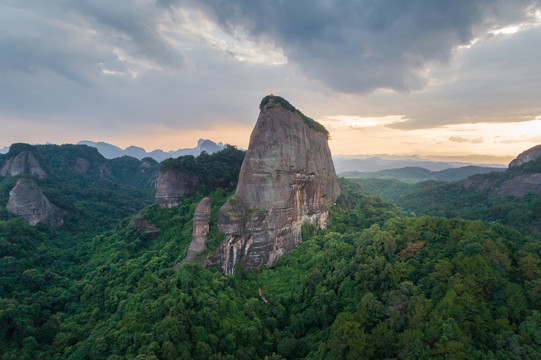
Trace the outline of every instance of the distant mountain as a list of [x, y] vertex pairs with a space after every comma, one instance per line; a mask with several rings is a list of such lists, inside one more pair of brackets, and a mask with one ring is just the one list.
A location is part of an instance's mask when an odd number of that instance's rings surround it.
[[107, 143], [103, 142], [81, 141], [76, 145], [85, 145], [90, 146], [96, 148], [101, 155], [108, 159], [119, 157], [125, 155], [124, 150], [114, 145]]
[[491, 172], [500, 172], [505, 170], [505, 168], [484, 167], [470, 165], [457, 168], [450, 168], [438, 171], [432, 171], [425, 168], [412, 166], [400, 168], [368, 172], [356, 171], [347, 171], [338, 175], [349, 178], [365, 178], [388, 179], [395, 179], [409, 183], [414, 183], [427, 180], [440, 180], [450, 182], [459, 181], [476, 174], [483, 174]]
[[[407, 213], [421, 214], [453, 218], [480, 219], [486, 221], [496, 221], [541, 236], [541, 168], [541, 153], [537, 152], [539, 148], [533, 148], [517, 157], [506, 170], [474, 175], [457, 182], [427, 181], [409, 184], [389, 178], [385, 179], [356, 179], [366, 191], [393, 203]], [[458, 169], [449, 169], [438, 173], [444, 175]]]
[[6, 154], [9, 150], [9, 146], [5, 146], [7, 147], [0, 148], [0, 154]]
[[196, 147], [192, 148], [181, 149], [168, 151], [166, 152], [160, 149], [149, 152], [142, 148], [134, 146], [130, 146], [124, 149], [108, 143], [102, 142], [95, 142], [86, 140], [78, 142], [78, 145], [87, 145], [96, 148], [101, 155], [108, 159], [111, 159], [124, 156], [130, 156], [141, 160], [144, 158], [149, 157], [159, 162], [169, 158], [176, 158], [180, 156], [189, 155], [197, 156], [204, 151], [210, 154], [223, 150], [226, 146], [222, 143], [216, 143], [210, 140], [203, 139], [199, 139]]
[[357, 171], [366, 172], [411, 167], [423, 168], [432, 171], [439, 171], [451, 168], [458, 168], [468, 166], [488, 167], [497, 168], [504, 168], [504, 165], [492, 164], [488, 164], [484, 165], [460, 162], [446, 162], [429, 160], [413, 156], [411, 157], [357, 157], [335, 156], [333, 159], [337, 174], [344, 173], [350, 171]]

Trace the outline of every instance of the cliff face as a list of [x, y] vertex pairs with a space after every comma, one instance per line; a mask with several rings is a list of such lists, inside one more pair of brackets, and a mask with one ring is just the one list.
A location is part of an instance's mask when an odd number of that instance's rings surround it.
[[340, 192], [328, 144], [327, 134], [311, 129], [299, 114], [285, 108], [271, 100], [262, 109], [250, 139], [249, 147], [242, 165], [236, 193], [219, 211], [218, 230], [226, 233], [226, 237], [219, 249], [218, 260], [224, 273], [233, 273], [241, 257], [245, 268], [259, 267], [263, 265], [270, 267], [284, 254], [297, 247], [301, 237], [301, 224], [308, 222], [320, 227], [325, 226], [328, 218], [328, 211], [338, 196]]
[[40, 222], [52, 226], [59, 226], [63, 224], [63, 218], [62, 220], [63, 211], [51, 203], [39, 189], [36, 182], [32, 179], [19, 179], [14, 187], [9, 194], [9, 199], [6, 208], [15, 214], [21, 216], [27, 220], [29, 224], [33, 226]]
[[162, 208], [172, 208], [180, 205], [181, 198], [187, 196], [194, 194], [198, 182], [194, 178], [184, 174], [170, 170], [164, 172], [160, 171], [157, 182], [156, 187], [155, 203], [159, 205]]
[[522, 165], [527, 162], [535, 160], [541, 157], [541, 145], [537, 145], [537, 146], [531, 148], [518, 155], [516, 159], [512, 160], [509, 165], [509, 169], [510, 168]]
[[211, 212], [211, 202], [209, 198], [203, 198], [196, 208], [193, 220], [193, 233], [191, 242], [188, 249], [186, 258], [179, 263], [192, 262], [196, 255], [207, 248], [206, 243], [207, 234], [209, 231], [209, 224]]
[[46, 172], [43, 170], [38, 161], [32, 152], [26, 150], [21, 152], [17, 155], [8, 159], [4, 166], [0, 170], [0, 175], [5, 177], [10, 176], [16, 176], [20, 175], [27, 174], [35, 176], [40, 179], [46, 178], [47, 176]]

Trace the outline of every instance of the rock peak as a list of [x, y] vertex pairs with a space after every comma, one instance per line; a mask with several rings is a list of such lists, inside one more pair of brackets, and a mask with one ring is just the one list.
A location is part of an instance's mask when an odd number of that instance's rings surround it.
[[225, 232], [226, 237], [219, 250], [219, 262], [224, 273], [233, 273], [241, 258], [245, 268], [260, 267], [264, 265], [271, 267], [283, 255], [299, 245], [302, 224], [308, 222], [320, 227], [326, 226], [329, 210], [339, 195], [340, 191], [328, 143], [328, 133], [324, 127], [307, 117], [282, 98], [276, 96], [272, 99], [266, 96], [261, 103], [261, 111], [251, 136], [249, 147], [242, 165], [237, 188], [235, 194], [220, 210], [217, 230]]
[[268, 110], [275, 108], [280, 107], [291, 112], [303, 120], [306, 125], [311, 129], [318, 132], [325, 134], [329, 139], [329, 133], [324, 126], [307, 116], [297, 109], [285, 99], [279, 96], [275, 96], [271, 94], [263, 98], [261, 102], [259, 107], [261, 112], [265, 112]]
[[28, 150], [24, 150], [16, 155], [10, 157], [0, 171], [0, 176], [7, 176], [30, 175], [35, 176], [40, 179], [43, 179], [47, 177], [47, 173], [43, 169], [40, 164], [33, 152]]
[[540, 157], [541, 157], [541, 145], [537, 145], [525, 151], [518, 155], [515, 159], [511, 161], [508, 167], [510, 168], [522, 165], [527, 162], [532, 161]]
[[9, 193], [9, 199], [6, 208], [15, 214], [21, 216], [27, 220], [29, 224], [33, 226], [40, 222], [52, 226], [59, 226], [63, 224], [63, 218], [62, 220], [63, 211], [51, 203], [39, 189], [37, 184], [34, 179], [26, 178], [22, 178], [17, 181], [15, 186]]
[[192, 240], [187, 251], [187, 256], [178, 265], [187, 262], [192, 262], [199, 253], [207, 248], [206, 243], [207, 234], [209, 231], [209, 224], [211, 213], [211, 199], [205, 196], [198, 205], [195, 210], [193, 221], [193, 231]]

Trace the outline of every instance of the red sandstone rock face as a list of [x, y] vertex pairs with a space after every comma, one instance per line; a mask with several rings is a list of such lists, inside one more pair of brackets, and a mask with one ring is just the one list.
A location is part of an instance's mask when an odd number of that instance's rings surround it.
[[51, 203], [39, 189], [36, 182], [32, 179], [19, 179], [14, 187], [10, 192], [10, 196], [6, 208], [15, 214], [21, 216], [27, 220], [30, 225], [34, 226], [40, 222], [52, 226], [59, 226], [63, 224], [62, 214], [64, 212]]
[[249, 147], [241, 169], [239, 180], [235, 195], [221, 208], [218, 223], [218, 230], [226, 233], [226, 239], [219, 249], [218, 260], [224, 273], [233, 273], [241, 257], [245, 268], [261, 267], [263, 265], [270, 267], [283, 255], [297, 247], [301, 239], [301, 227], [303, 223], [309, 222], [319, 227], [325, 226], [328, 219], [328, 211], [340, 193], [339, 187], [326, 135], [310, 129], [298, 115], [279, 106], [274, 106], [272, 100], [260, 114], [250, 139]]
[[0, 171], [0, 175], [5, 177], [10, 176], [16, 176], [26, 174], [35, 176], [40, 179], [43, 179], [47, 177], [46, 173], [41, 167], [38, 161], [35, 156], [31, 152], [27, 151], [23, 151], [16, 156], [9, 158], [6, 163]]
[[527, 162], [534, 160], [540, 157], [541, 157], [541, 145], [537, 145], [537, 146], [531, 148], [518, 155], [516, 159], [512, 160], [509, 165], [509, 168], [522, 165]]
[[172, 208], [180, 205], [182, 197], [188, 196], [194, 194], [197, 185], [195, 180], [187, 175], [169, 170], [164, 173], [160, 172], [157, 181], [156, 188], [155, 203], [159, 205], [162, 208]]
[[203, 198], [196, 208], [193, 220], [193, 231], [192, 240], [190, 244], [188, 249], [186, 258], [179, 263], [192, 262], [196, 255], [207, 248], [206, 243], [207, 234], [209, 231], [209, 224], [211, 213], [211, 202], [209, 198]]

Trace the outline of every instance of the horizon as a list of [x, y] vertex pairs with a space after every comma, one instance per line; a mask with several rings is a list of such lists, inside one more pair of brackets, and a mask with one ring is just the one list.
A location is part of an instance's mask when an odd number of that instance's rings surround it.
[[[491, 166], [507, 166], [511, 160], [517, 157], [520, 153], [510, 156], [503, 156], [499, 157], [490, 155], [474, 154], [467, 155], [431, 154], [422, 155], [418, 154], [396, 154], [374, 153], [368, 153], [364, 154], [332, 154], [332, 158], [356, 159], [379, 158], [387, 160], [396, 159], [413, 159], [426, 160], [436, 162], [441, 162], [478, 165]], [[62, 144], [48, 142], [44, 143], [28, 143], [31, 145], [63, 145], [67, 144], [82, 145], [81, 142], [91, 142], [96, 144], [101, 143], [114, 146], [124, 151], [131, 147], [139, 148], [148, 153], [156, 151], [162, 151], [166, 153], [177, 151], [183, 149], [191, 149], [197, 147], [198, 140], [210, 140], [216, 144], [231, 145], [245, 151], [249, 146], [242, 147], [219, 140], [199, 138], [193, 144], [188, 146], [169, 149], [153, 148], [146, 148], [136, 144], [132, 144], [125, 146], [98, 140], [91, 140], [85, 139], [74, 142], [60, 143]], [[7, 149], [4, 154], [7, 152], [12, 144], [4, 146], [0, 146], [0, 150]], [[529, 149], [524, 149], [522, 152]]]
[[541, 48], [530, 45], [541, 41], [541, 3], [531, 0], [510, 4], [506, 1], [454, 3], [425, 1], [413, 4], [380, 1], [344, 2], [335, 7], [324, 2], [291, 4], [277, 3], [272, 7], [243, 0], [235, 0], [221, 6], [208, 2], [147, 1], [116, 6], [91, 0], [73, 4], [53, 0], [53, 4], [7, 2], [0, 6], [5, 21], [0, 22], [0, 45], [3, 49], [0, 61], [0, 143], [76, 143], [82, 138], [110, 143], [120, 147], [137, 146], [146, 149], [174, 149], [190, 147], [197, 138], [215, 139], [247, 149], [261, 98], [271, 93], [284, 97], [305, 114], [324, 125], [331, 133], [330, 148], [335, 157], [359, 154], [381, 154], [409, 156], [467, 158], [502, 163], [541, 142], [541, 105], [537, 96], [541, 83]]

